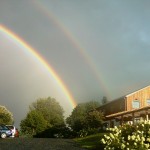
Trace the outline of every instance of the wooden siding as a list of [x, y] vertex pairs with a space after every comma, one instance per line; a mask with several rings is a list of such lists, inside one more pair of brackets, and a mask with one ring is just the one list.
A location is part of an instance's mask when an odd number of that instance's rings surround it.
[[127, 109], [125, 110], [129, 111], [134, 109], [132, 106], [132, 101], [135, 100], [139, 100], [140, 104], [140, 108], [147, 106], [147, 101], [146, 103], [147, 99], [150, 99], [150, 86], [147, 87], [142, 89], [130, 94], [131, 95], [127, 95], [126, 98]]
[[[132, 93], [124, 96], [115, 100], [112, 101], [108, 103], [103, 105], [96, 109], [101, 111], [105, 114], [103, 115], [106, 116], [117, 113], [125, 111], [129, 111], [136, 110], [146, 107], [146, 106], [150, 107], [150, 103], [149, 106], [147, 104], [147, 100], [150, 100], [150, 86], [146, 86], [148, 87], [143, 88]], [[138, 100], [140, 103], [139, 108], [133, 108], [132, 103], [134, 100]]]

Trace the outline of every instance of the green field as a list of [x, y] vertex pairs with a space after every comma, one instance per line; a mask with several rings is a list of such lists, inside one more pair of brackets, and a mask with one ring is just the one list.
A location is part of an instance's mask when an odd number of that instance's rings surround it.
[[78, 138], [74, 139], [82, 148], [85, 148], [91, 150], [103, 150], [104, 148], [102, 144], [101, 145], [100, 141], [102, 138], [104, 134], [107, 134], [105, 133], [100, 133], [96, 134], [88, 136], [82, 138]]

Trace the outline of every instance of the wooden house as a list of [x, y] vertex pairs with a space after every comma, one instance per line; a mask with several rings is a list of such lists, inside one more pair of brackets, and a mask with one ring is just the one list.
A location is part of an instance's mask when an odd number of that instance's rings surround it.
[[103, 105], [96, 109], [103, 112], [105, 117], [105, 121], [109, 124], [110, 127], [112, 127], [115, 125], [120, 125], [124, 122], [128, 122], [126, 121], [133, 123], [138, 120], [143, 119], [148, 119], [150, 112], [150, 86], [148, 86], [134, 92], [114, 100]]

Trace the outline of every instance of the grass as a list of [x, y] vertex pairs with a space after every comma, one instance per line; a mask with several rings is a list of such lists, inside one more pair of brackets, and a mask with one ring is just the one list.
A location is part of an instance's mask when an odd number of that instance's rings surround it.
[[88, 136], [81, 138], [75, 138], [74, 140], [83, 148], [85, 148], [91, 150], [103, 150], [104, 148], [104, 147], [100, 142], [100, 141], [102, 138], [104, 134], [107, 134], [105, 133], [100, 133], [96, 134]]

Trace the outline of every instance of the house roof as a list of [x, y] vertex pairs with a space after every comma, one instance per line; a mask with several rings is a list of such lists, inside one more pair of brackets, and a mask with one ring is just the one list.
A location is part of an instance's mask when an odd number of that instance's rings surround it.
[[111, 103], [120, 99], [122, 99], [126, 97], [131, 96], [131, 95], [144, 89], [150, 87], [150, 85], [147, 86], [142, 88], [140, 88], [140, 89], [133, 92], [129, 94], [127, 94], [118, 98], [115, 99], [106, 103], [107, 104], [102, 105], [99, 107], [97, 108], [99, 108]]
[[111, 101], [108, 102], [104, 104], [99, 107], [98, 108], [102, 107], [106, 105], [110, 104], [115, 101], [125, 98], [125, 96], [121, 96], [123, 97], [120, 97]]
[[127, 97], [131, 95], [144, 89], [150, 87], [150, 86], [145, 86], [147, 87], [142, 88], [131, 93], [125, 96]]

